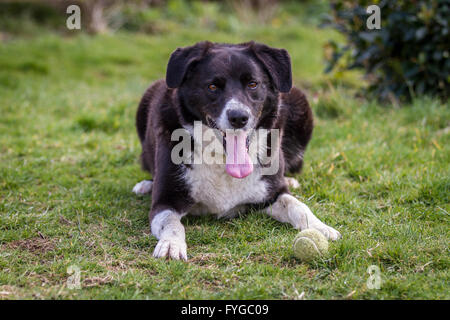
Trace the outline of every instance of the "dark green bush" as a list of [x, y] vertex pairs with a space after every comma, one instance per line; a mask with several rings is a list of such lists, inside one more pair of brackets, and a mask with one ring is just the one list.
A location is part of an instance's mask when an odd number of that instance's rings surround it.
[[[346, 45], [340, 45], [333, 42], [329, 42], [329, 64], [327, 71], [337, 68], [350, 69], [364, 69], [370, 84], [368, 90], [380, 98], [392, 100], [393, 96], [405, 101], [419, 95], [427, 94], [440, 97], [446, 100], [450, 94], [450, 24], [450, 0], [368, 0], [349, 1], [345, 0], [332, 1], [332, 14], [326, 21], [340, 32], [346, 36]], [[377, 4], [381, 10], [381, 29], [369, 30], [365, 24], [369, 15], [366, 11], [367, 6]]]

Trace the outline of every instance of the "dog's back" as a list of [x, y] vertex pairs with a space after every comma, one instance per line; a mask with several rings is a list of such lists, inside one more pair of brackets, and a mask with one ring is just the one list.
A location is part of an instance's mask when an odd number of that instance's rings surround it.
[[151, 84], [140, 101], [136, 116], [136, 125], [139, 138], [142, 146], [141, 162], [143, 169], [151, 173], [154, 173], [155, 163], [156, 139], [155, 135], [157, 134], [158, 128], [162, 126], [163, 117], [161, 117], [161, 110], [162, 106], [171, 106], [171, 96], [164, 80], [159, 80]]
[[303, 155], [308, 143], [311, 138], [313, 129], [313, 114], [305, 95], [302, 91], [295, 87], [293, 87], [288, 94], [286, 93], [281, 96], [281, 112], [282, 116], [286, 117], [282, 142], [282, 149], [284, 156], [286, 171], [292, 173], [300, 172], [303, 165]]

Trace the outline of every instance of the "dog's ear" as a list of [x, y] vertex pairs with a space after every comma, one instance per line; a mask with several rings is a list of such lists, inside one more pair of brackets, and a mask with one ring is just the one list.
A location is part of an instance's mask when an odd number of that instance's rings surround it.
[[257, 58], [264, 66], [271, 77], [273, 81], [276, 88], [281, 92], [289, 92], [292, 86], [292, 77], [291, 64], [290, 57], [288, 53], [285, 49], [279, 49], [270, 47], [263, 44], [256, 43], [252, 42], [249, 46]]
[[204, 42], [200, 42], [192, 46], [180, 48], [176, 49], [171, 55], [168, 64], [166, 74], [166, 83], [169, 88], [176, 88], [180, 86], [187, 72], [189, 67], [195, 62], [200, 60], [204, 56], [206, 52], [213, 43], [206, 41]]

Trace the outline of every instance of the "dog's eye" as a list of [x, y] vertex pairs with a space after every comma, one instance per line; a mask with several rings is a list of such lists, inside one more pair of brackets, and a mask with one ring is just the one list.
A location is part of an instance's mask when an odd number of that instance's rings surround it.
[[257, 88], [258, 87], [258, 83], [254, 81], [252, 81], [248, 83], [247, 86], [248, 88], [253, 90]]
[[209, 84], [208, 86], [208, 90], [213, 92], [217, 90], [217, 86], [213, 84]]

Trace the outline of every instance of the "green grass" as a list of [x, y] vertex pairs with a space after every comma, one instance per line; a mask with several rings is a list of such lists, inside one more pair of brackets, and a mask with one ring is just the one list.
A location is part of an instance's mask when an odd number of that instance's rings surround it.
[[[335, 33], [296, 23], [280, 27], [245, 28], [237, 32], [186, 30], [151, 36], [126, 33], [98, 36], [78, 35], [64, 39], [50, 33], [28, 38], [15, 38], [0, 46], [0, 298], [151, 299], [295, 299], [303, 291], [305, 299], [449, 299], [449, 216], [450, 170], [449, 135], [450, 107], [430, 98], [423, 98], [399, 109], [354, 97], [355, 75], [339, 80], [323, 75], [322, 44]], [[150, 82], [163, 77], [170, 52], [176, 48], [203, 39], [232, 42], [256, 40], [291, 51], [295, 82], [306, 89], [316, 116], [314, 136], [306, 153], [304, 171], [299, 177], [302, 189], [292, 192], [305, 202], [323, 221], [339, 230], [344, 238], [331, 244], [329, 257], [307, 264], [301, 263], [292, 256], [291, 245], [297, 231], [256, 211], [233, 220], [217, 220], [212, 217], [187, 217], [182, 220], [186, 228], [189, 262], [156, 260], [150, 257], [157, 240], [150, 235], [147, 217], [152, 199], [132, 194], [134, 183], [149, 177], [140, 168], [138, 162], [140, 148], [134, 125], [134, 116], [140, 97]], [[369, 289], [366, 283], [370, 264], [380, 267], [383, 281], [379, 290]], [[81, 268], [81, 289], [72, 290], [65, 286], [71, 264]]]

